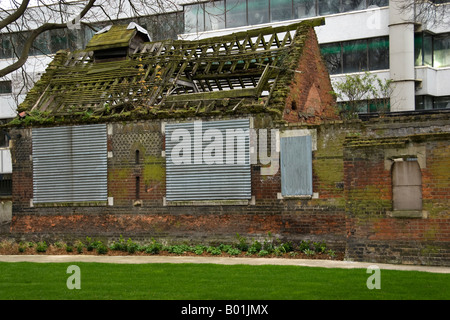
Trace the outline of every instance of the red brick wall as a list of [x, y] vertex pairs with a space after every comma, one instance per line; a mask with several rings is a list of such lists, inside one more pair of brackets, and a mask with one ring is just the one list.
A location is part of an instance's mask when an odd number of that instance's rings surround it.
[[425, 147], [426, 155], [425, 163], [421, 161], [423, 210], [424, 218], [405, 215], [401, 217], [391, 217], [399, 212], [392, 211], [392, 190], [391, 165], [385, 163], [387, 151], [391, 155], [393, 150], [400, 150], [405, 148], [410, 142], [392, 144], [386, 141], [361, 142], [365, 146], [352, 147], [345, 150], [345, 184], [347, 207], [348, 242], [347, 253], [351, 257], [360, 261], [363, 256], [365, 260], [408, 263], [439, 264], [448, 265], [450, 252], [448, 244], [450, 240], [449, 190], [450, 184], [450, 159], [448, 140], [442, 140], [441, 135], [431, 136], [414, 142], [414, 146]]
[[311, 29], [306, 37], [301, 57], [296, 70], [302, 73], [295, 73], [285, 104], [284, 120], [291, 122], [319, 123], [325, 120], [338, 119], [338, 115], [335, 111], [336, 102], [334, 97], [329, 93], [333, 90], [331, 84], [329, 75], [321, 55], [319, 46], [314, 29]]

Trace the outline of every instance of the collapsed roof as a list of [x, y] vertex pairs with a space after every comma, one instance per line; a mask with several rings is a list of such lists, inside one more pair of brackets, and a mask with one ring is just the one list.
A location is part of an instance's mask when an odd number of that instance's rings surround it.
[[[160, 115], [165, 117], [183, 112], [194, 114], [223, 113], [245, 113], [281, 110], [285, 107], [277, 104], [284, 99], [277, 94], [278, 90], [289, 86], [297, 67], [306, 36], [311, 28], [324, 24], [324, 19], [314, 19], [286, 26], [262, 28], [223, 36], [192, 41], [182, 40], [169, 40], [156, 42], [132, 41], [136, 35], [143, 35], [142, 29], [125, 26], [114, 26], [94, 37], [84, 50], [73, 52], [59, 51], [43, 75], [18, 109], [21, 114], [39, 113], [54, 117], [81, 115], [95, 117], [102, 117], [142, 115]], [[103, 56], [97, 53], [127, 47], [127, 52]]]

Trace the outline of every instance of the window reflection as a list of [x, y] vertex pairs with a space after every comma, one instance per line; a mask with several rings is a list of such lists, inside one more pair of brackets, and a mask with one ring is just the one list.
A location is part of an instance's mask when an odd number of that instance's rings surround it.
[[434, 67], [438, 68], [441, 67], [446, 67], [450, 66], [450, 34], [446, 34], [446, 35], [435, 36], [434, 39], [434, 54], [433, 59], [434, 63]]
[[368, 70], [374, 70], [389, 69], [389, 42], [388, 38], [384, 37], [368, 39], [368, 47], [369, 61]]
[[271, 20], [272, 22], [289, 20], [292, 19], [292, 1], [290, 0], [270, 0], [270, 8]]
[[337, 74], [342, 73], [341, 44], [339, 43], [332, 43], [330, 44], [325, 44], [321, 46], [321, 52], [330, 74]]
[[390, 5], [389, 4], [389, 0], [368, 0], [367, 3], [368, 7], [372, 6], [376, 6], [381, 7]]
[[353, 41], [343, 42], [342, 49], [343, 57], [343, 72], [346, 73], [358, 72], [363, 71], [367, 71], [368, 67], [367, 58], [367, 40], [359, 40]]
[[364, 39], [351, 41], [323, 44], [320, 46], [322, 55], [330, 74], [335, 74], [377, 70], [389, 69], [389, 37], [378, 37], [376, 38]]
[[255, 25], [259, 24], [268, 23], [269, 21], [269, 0], [253, 0], [248, 2], [248, 24], [251, 25]]
[[311, 17], [316, 15], [316, 9], [315, 0], [294, 0], [293, 3], [293, 14], [295, 19]]
[[203, 7], [202, 9], [203, 4], [197, 4], [195, 5], [186, 6], [184, 7], [184, 11], [185, 31], [188, 33], [193, 33], [200, 32], [204, 30], [204, 24]]
[[339, 13], [340, 11], [340, 1], [332, 0], [318, 0], [318, 3], [319, 15], [325, 15]]
[[216, 1], [212, 2], [205, 3], [205, 31], [213, 30], [217, 30], [225, 28], [225, 5], [224, 1]]
[[247, 15], [246, 0], [226, 0], [226, 27], [229, 28], [238, 27], [248, 25], [247, 20]]
[[342, 2], [341, 8], [341, 12], [343, 12], [355, 10], [360, 10], [365, 9], [366, 5], [366, 0], [341, 0]]

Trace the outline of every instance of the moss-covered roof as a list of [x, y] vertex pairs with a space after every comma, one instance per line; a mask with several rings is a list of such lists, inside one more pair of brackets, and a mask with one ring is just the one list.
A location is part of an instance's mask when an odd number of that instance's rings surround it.
[[278, 94], [277, 99], [272, 99], [273, 87], [282, 88], [289, 85], [278, 82], [292, 79], [306, 36], [311, 28], [324, 24], [324, 19], [314, 19], [286, 26], [273, 28], [269, 27], [236, 33], [230, 35], [193, 41], [181, 40], [171, 40], [143, 43], [123, 60], [103, 62], [94, 61], [92, 48], [102, 48], [114, 42], [115, 46], [128, 42], [136, 30], [128, 30], [122, 26], [115, 27], [93, 38], [86, 49], [74, 52], [62, 51], [58, 52], [44, 74], [19, 107], [20, 119], [25, 116], [46, 119], [77, 116], [87, 122], [95, 119], [112, 117], [117, 118], [152, 116], [165, 117], [176, 116], [183, 113], [194, 114], [273, 112], [281, 114], [284, 105]]
[[109, 30], [102, 33], [98, 33], [93, 36], [86, 46], [86, 50], [92, 51], [99, 50], [107, 49], [113, 47], [127, 47], [129, 44], [132, 38], [137, 32], [135, 29], [127, 29], [127, 26], [121, 25], [113, 25]]

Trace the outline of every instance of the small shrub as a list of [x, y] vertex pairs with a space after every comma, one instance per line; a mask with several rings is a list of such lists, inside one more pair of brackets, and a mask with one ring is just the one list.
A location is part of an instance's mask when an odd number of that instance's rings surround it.
[[314, 242], [313, 244], [315, 252], [320, 253], [325, 253], [326, 251], [326, 244], [323, 242]]
[[73, 252], [73, 247], [69, 245], [66, 245], [66, 252]]
[[63, 248], [64, 246], [64, 244], [62, 242], [58, 241], [57, 240], [54, 244], [55, 247], [59, 249]]
[[223, 252], [227, 252], [228, 250], [232, 249], [232, 246], [230, 245], [221, 244], [217, 247]]
[[326, 253], [331, 257], [334, 258], [336, 255], [335, 251], [330, 249], [329, 250], [328, 249]]
[[258, 254], [258, 256], [265, 256], [269, 254], [269, 252], [268, 251], [263, 249], [264, 250], [260, 250]]
[[315, 254], [316, 252], [313, 250], [309, 249], [305, 249], [304, 251], [303, 249], [303, 253], [307, 255], [307, 256], [311, 256]]
[[227, 253], [230, 255], [239, 255], [241, 252], [242, 251], [237, 248], [229, 248], [231, 249], [227, 250]]
[[48, 247], [45, 241], [40, 241], [42, 242], [38, 242], [36, 246], [36, 251], [42, 253], [47, 251]]
[[288, 252], [290, 252], [294, 250], [294, 246], [293, 246], [292, 242], [288, 241], [289, 242], [282, 243], [280, 247], [281, 248], [287, 253]]
[[102, 244], [100, 244], [97, 246], [96, 247], [97, 253], [101, 254], [105, 254], [109, 251], [108, 250], [107, 246], [101, 243]]
[[197, 245], [193, 248], [193, 252], [197, 255], [202, 255], [207, 249], [208, 248], [202, 245]]
[[274, 251], [273, 253], [277, 256], [281, 256], [286, 253], [285, 249], [281, 246], [280, 247], [276, 247], [275, 246]]
[[191, 252], [192, 250], [192, 248], [190, 246], [182, 244], [183, 245], [173, 245], [168, 247], [167, 250], [170, 253], [179, 254], [183, 254], [186, 252]]
[[238, 239], [238, 244], [236, 244], [236, 248], [244, 252], [248, 250], [249, 246], [247, 243], [245, 238], [241, 236], [237, 233], [236, 235]]
[[116, 251], [127, 251], [126, 243], [122, 236], [123, 235], [120, 235], [119, 240], [120, 241], [116, 242], [115, 241], [111, 244], [110, 249]]
[[84, 244], [80, 241], [79, 240], [76, 244], [76, 248], [78, 253], [80, 254], [83, 253], [84, 248]]
[[207, 252], [211, 254], [212, 255], [219, 255], [223, 252], [219, 249], [221, 248], [211, 246], [207, 248]]
[[138, 250], [139, 246], [139, 245], [131, 240], [131, 238], [130, 237], [127, 241], [126, 246], [126, 251], [131, 254], [135, 253]]
[[248, 252], [251, 254], [255, 254], [259, 252], [260, 250], [261, 252], [262, 247], [261, 243], [255, 240], [252, 244], [248, 249]]
[[145, 248], [145, 252], [151, 254], [157, 254], [162, 250], [163, 246], [162, 244], [157, 242], [156, 240], [152, 239], [152, 243]]
[[25, 251], [26, 248], [22, 245], [19, 245], [18, 250], [20, 253], [26, 252]]
[[299, 243], [298, 247], [299, 251], [303, 252], [303, 251], [307, 249], [311, 249], [311, 242], [309, 241], [303, 241], [303, 240]]
[[273, 243], [270, 241], [265, 240], [263, 245], [262, 248], [264, 250], [270, 253], [273, 253], [274, 249], [275, 249]]

